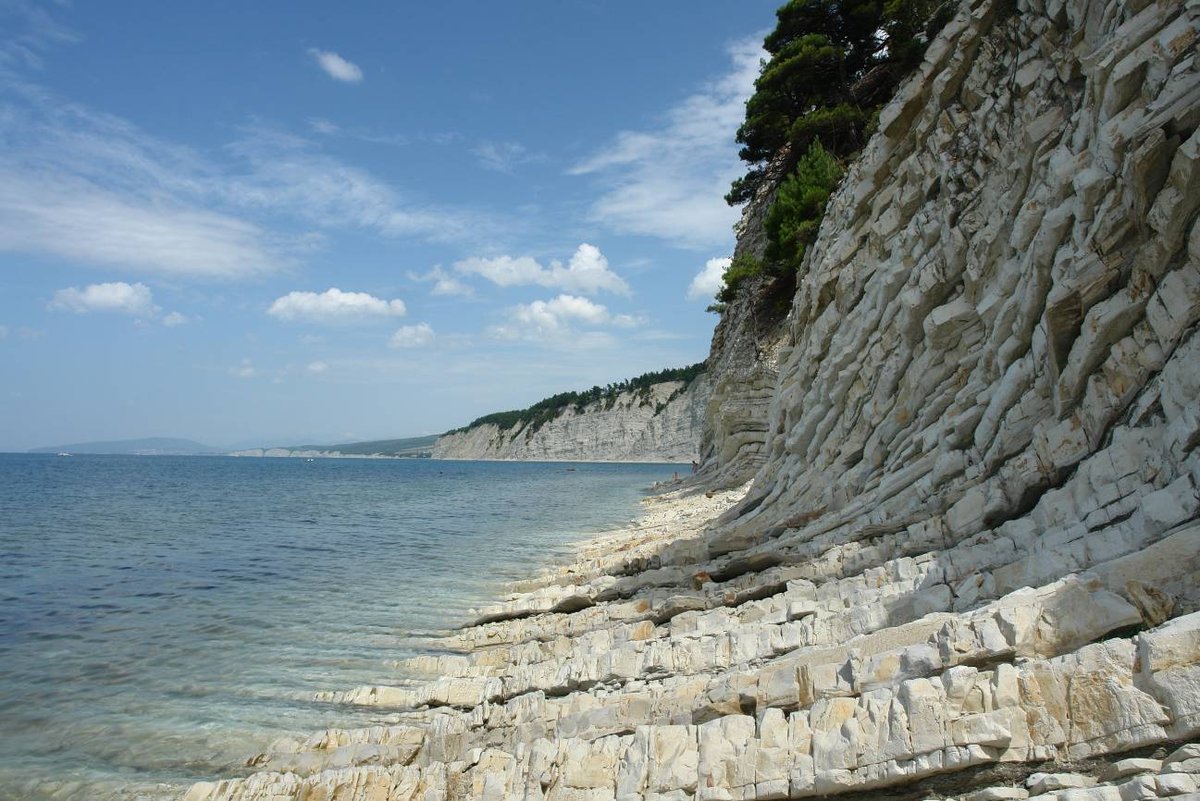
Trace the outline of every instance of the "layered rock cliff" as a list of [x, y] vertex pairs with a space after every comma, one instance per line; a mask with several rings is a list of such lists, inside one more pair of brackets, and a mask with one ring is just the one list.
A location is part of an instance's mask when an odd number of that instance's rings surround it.
[[742, 488], [653, 499], [640, 526], [594, 543], [573, 564], [513, 588], [513, 594], [406, 668], [427, 682], [363, 688], [323, 699], [395, 708], [398, 724], [282, 744], [257, 760], [263, 774], [193, 788], [187, 799], [773, 799], [817, 796], [1098, 801], [1196, 796], [1200, 738], [1200, 172], [1200, 75], [1196, 60], [1200, 7], [1180, 0], [966, 0], [880, 118], [878, 131], [836, 195], [803, 268], [779, 350], [752, 483]]
[[[738, 296], [724, 308], [714, 333], [708, 361], [708, 375], [712, 386], [700, 445], [702, 478], [708, 486], [732, 487], [749, 479], [763, 465], [767, 451], [767, 424], [770, 400], [778, 380], [778, 354], [787, 330], [783, 324], [790, 295], [790, 283], [761, 277], [747, 281]], [[734, 258], [745, 257], [762, 260], [767, 246], [764, 222], [780, 181], [783, 158], [778, 159], [771, 165], [759, 189], [745, 207], [738, 225]]]
[[552, 419], [539, 425], [528, 421], [503, 429], [493, 423], [486, 423], [440, 437], [433, 448], [434, 459], [688, 462], [699, 459], [698, 449], [711, 390], [707, 376], [703, 374], [689, 383], [670, 381], [652, 385], [643, 392], [635, 391], [621, 392], [612, 399], [593, 402], [578, 410], [568, 405]]

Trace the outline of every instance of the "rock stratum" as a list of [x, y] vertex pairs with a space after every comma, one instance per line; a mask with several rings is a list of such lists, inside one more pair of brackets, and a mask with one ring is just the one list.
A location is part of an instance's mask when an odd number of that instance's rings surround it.
[[740, 419], [708, 437], [705, 470], [727, 482], [747, 464], [756, 472], [748, 485], [651, 498], [641, 524], [582, 547], [575, 562], [520, 585], [471, 625], [437, 643], [443, 652], [403, 664], [404, 675], [428, 678], [326, 695], [319, 700], [391, 707], [399, 723], [281, 743], [256, 759], [257, 775], [193, 786], [187, 801], [274, 799], [565, 799], [584, 801], [841, 798], [1098, 801], [1196, 797], [1200, 764], [1200, 412], [1200, 79], [1196, 61], [1197, 3], [1099, 0], [967, 0], [928, 50], [923, 64], [881, 114], [879, 129], [834, 198], [801, 274], [784, 335], [769, 362], [776, 377], [765, 401], [735, 402]]
[[699, 458], [699, 446], [712, 387], [706, 375], [702, 374], [691, 382], [671, 381], [650, 385], [645, 392], [631, 391], [618, 393], [611, 401], [594, 401], [580, 410], [567, 406], [554, 418], [538, 426], [527, 421], [504, 430], [492, 422], [474, 426], [465, 430], [444, 435], [437, 440], [432, 453], [435, 459], [504, 460], [689, 462]]

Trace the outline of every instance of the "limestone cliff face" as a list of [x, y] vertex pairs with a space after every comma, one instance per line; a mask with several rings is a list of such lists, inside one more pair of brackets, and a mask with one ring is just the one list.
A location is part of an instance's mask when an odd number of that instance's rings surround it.
[[503, 431], [491, 423], [439, 438], [433, 450], [433, 459], [517, 460], [660, 461], [688, 462], [698, 458], [698, 446], [711, 390], [707, 377], [702, 375], [686, 386], [681, 382], [666, 382], [653, 385], [645, 396], [631, 391], [619, 394], [613, 403], [594, 402], [579, 412], [569, 406], [558, 416], [534, 430], [526, 423]]
[[[759, 462], [750, 488], [653, 499], [640, 526], [594, 543], [573, 564], [523, 584], [432, 653], [405, 666], [428, 681], [327, 694], [320, 700], [381, 705], [403, 714], [402, 723], [283, 744], [257, 763], [276, 772], [192, 788], [188, 801], [282, 798], [699, 800], [856, 797], [1110, 801], [1196, 796], [1200, 775], [1200, 77], [1200, 6], [1181, 0], [966, 0], [881, 117], [878, 131], [834, 198], [806, 262], [770, 369], [777, 374], [757, 430], [753, 418], [708, 435], [709, 477], [726, 480], [722, 465]], [[713, 410], [742, 391], [716, 375]]]
[[[1181, 520], [1194, 515], [1195, 386], [1200, 349], [1193, 327], [1200, 315], [1200, 234], [1197, 230], [1200, 87], [1194, 55], [1198, 12], [1179, 3], [1028, 2], [1016, 13], [1002, 3], [981, 2], [952, 23], [930, 49], [919, 78], [909, 81], [882, 114], [877, 134], [836, 195], [798, 283], [768, 425], [770, 451], [755, 483], [755, 510], [740, 517], [737, 530], [754, 533], [798, 515], [845, 521], [868, 515], [897, 531], [910, 524], [936, 528], [959, 540], [982, 535], [1022, 549], [1047, 525], [1081, 527], [1056, 548], [1077, 551], [1085, 534], [1093, 543], [1107, 516], [1120, 517], [1141, 508], [1138, 497], [1161, 491], [1178, 500]], [[1128, 519], [1116, 525], [1130, 550], [1142, 542], [1132, 531], [1162, 527]]]
[[[708, 361], [708, 375], [712, 386], [700, 448], [702, 476], [711, 486], [732, 486], [744, 482], [763, 465], [767, 450], [766, 436], [769, 402], [778, 381], [778, 352], [786, 332], [782, 319], [788, 297], [780, 297], [780, 289], [772, 279], [758, 279], [747, 282], [737, 299], [727, 305], [715, 329]], [[733, 257], [746, 256], [762, 260], [767, 243], [763, 222], [776, 194], [782, 164], [786, 161], [782, 154], [770, 167], [757, 193], [747, 204], [737, 227], [737, 241]]]
[[767, 432], [770, 401], [779, 379], [778, 353], [786, 332], [778, 313], [770, 307], [779, 299], [772, 299], [770, 282], [760, 279], [749, 283], [743, 295], [726, 308], [716, 329], [708, 363], [712, 388], [707, 406], [700, 447], [703, 480], [714, 486], [734, 486], [747, 480], [764, 464], [768, 451]]

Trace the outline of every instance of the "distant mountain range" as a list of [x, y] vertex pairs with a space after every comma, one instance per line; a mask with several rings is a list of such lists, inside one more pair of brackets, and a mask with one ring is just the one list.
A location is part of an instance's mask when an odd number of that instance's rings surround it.
[[187, 439], [175, 438], [152, 437], [138, 439], [77, 443], [31, 449], [29, 453], [113, 454], [144, 455], [209, 455], [225, 453], [224, 449], [217, 448]]

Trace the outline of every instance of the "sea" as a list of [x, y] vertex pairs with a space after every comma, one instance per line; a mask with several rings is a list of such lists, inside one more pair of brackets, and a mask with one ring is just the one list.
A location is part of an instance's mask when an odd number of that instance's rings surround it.
[[505, 584], [566, 558], [577, 541], [632, 520], [651, 485], [672, 478], [677, 465], [456, 462], [421, 459], [330, 459], [0, 454], [0, 800], [178, 798], [191, 782], [246, 774], [246, 760], [281, 738], [396, 721], [396, 711], [316, 702], [315, 694], [367, 685], [402, 685], [409, 679], [395, 662], [437, 649], [438, 637], [469, 620], [469, 610], [494, 600]]

